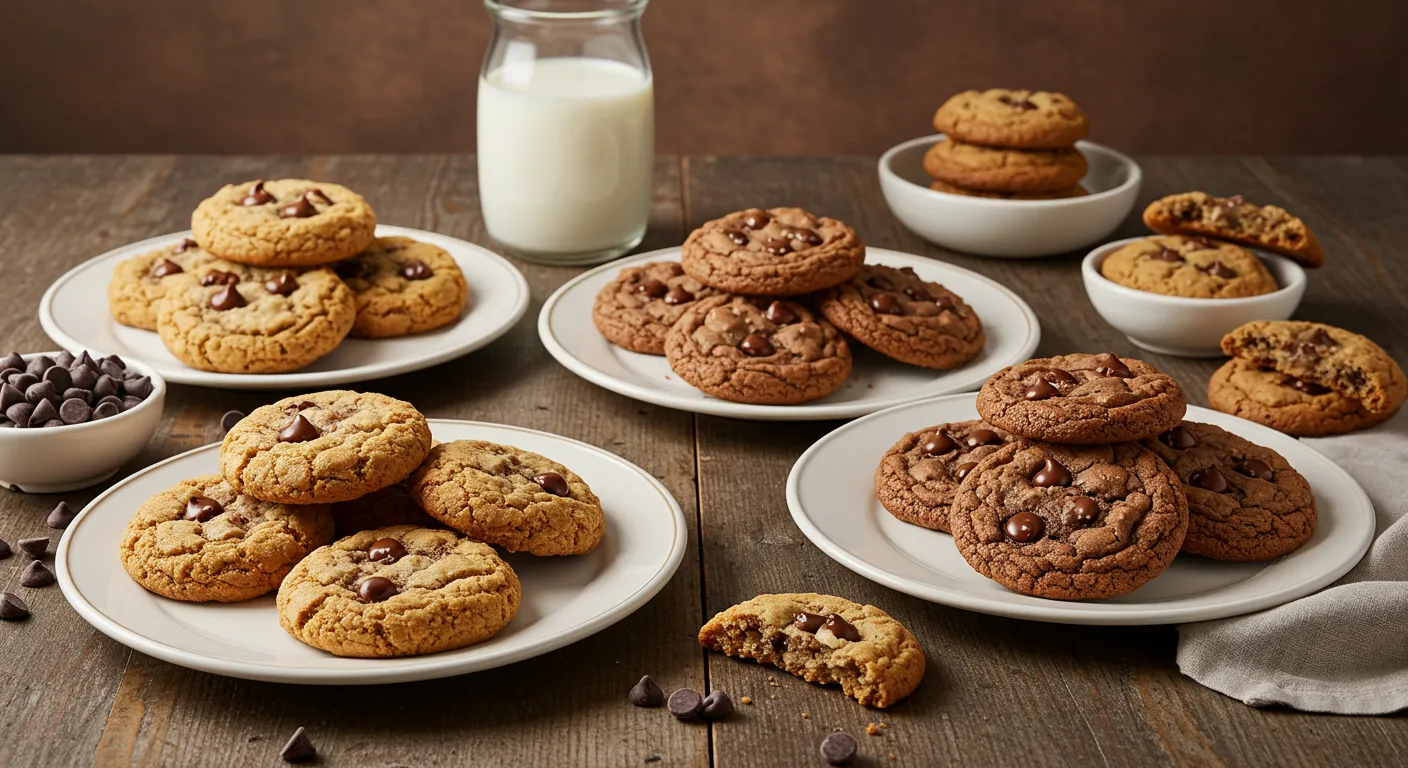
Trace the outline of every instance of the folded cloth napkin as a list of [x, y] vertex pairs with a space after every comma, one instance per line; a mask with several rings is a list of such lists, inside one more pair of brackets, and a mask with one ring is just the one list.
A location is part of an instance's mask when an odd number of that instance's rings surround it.
[[1182, 626], [1176, 660], [1181, 671], [1204, 685], [1253, 706], [1283, 705], [1306, 711], [1342, 714], [1382, 714], [1408, 708], [1408, 567], [1408, 493], [1404, 493], [1408, 469], [1408, 412], [1407, 408], [1390, 421], [1371, 430], [1303, 441], [1344, 468], [1365, 489], [1376, 510], [1376, 536], [1364, 558], [1340, 580], [1319, 592], [1269, 610], [1222, 620]]

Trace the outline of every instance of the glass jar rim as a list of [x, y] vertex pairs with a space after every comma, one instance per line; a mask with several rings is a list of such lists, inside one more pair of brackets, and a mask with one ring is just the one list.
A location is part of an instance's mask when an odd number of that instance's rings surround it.
[[[577, 11], [573, 10], [553, 10], [525, 7], [519, 4], [522, 0], [484, 0], [486, 8], [494, 15], [514, 21], [578, 20], [583, 21], [616, 19], [624, 17], [638, 16], [644, 11], [649, 0], [620, 0], [609, 7]], [[604, 6], [610, 0], [602, 0]]]

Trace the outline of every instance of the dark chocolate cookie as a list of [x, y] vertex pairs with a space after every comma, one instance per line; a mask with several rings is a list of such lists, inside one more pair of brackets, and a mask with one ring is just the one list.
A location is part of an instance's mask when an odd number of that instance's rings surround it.
[[906, 434], [882, 457], [874, 479], [877, 496], [885, 508], [898, 519], [923, 527], [947, 532], [950, 504], [961, 482], [980, 460], [1007, 443], [1011, 436], [979, 420], [940, 424]]
[[598, 330], [613, 344], [635, 352], [663, 356], [665, 340], [670, 328], [696, 300], [720, 293], [686, 274], [678, 262], [651, 262], [623, 269], [617, 277], [601, 289], [594, 301], [592, 319]]
[[900, 269], [879, 265], [866, 265], [855, 277], [825, 293], [819, 304], [822, 314], [841, 330], [866, 346], [899, 361], [934, 369], [950, 369], [967, 362], [981, 351], [985, 342], [983, 327], [976, 313], [962, 299], [939, 283], [925, 281], [908, 268]]
[[736, 212], [706, 223], [691, 233], [682, 247], [682, 265], [686, 272], [704, 284], [729, 293], [774, 296], [795, 296], [835, 286], [849, 279], [860, 271], [866, 249], [854, 230], [839, 220], [814, 215], [799, 208], [776, 208], [765, 210], [755, 208]]

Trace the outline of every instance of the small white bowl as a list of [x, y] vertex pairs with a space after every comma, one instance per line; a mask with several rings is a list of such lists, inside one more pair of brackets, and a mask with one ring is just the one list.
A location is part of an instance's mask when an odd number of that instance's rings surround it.
[[[166, 391], [165, 381], [155, 370], [138, 362], [124, 360], [128, 368], [151, 378], [153, 391], [144, 401], [130, 409], [103, 420], [48, 428], [0, 428], [0, 486], [29, 493], [58, 493], [89, 487], [108, 479], [123, 465], [135, 457], [146, 445], [160, 423]], [[22, 354], [27, 361], [41, 355], [56, 356], [58, 352]]]
[[1220, 342], [1225, 334], [1247, 322], [1255, 320], [1284, 320], [1293, 315], [1307, 287], [1304, 268], [1287, 258], [1249, 248], [1268, 268], [1280, 288], [1272, 293], [1242, 298], [1193, 298], [1170, 296], [1134, 289], [1112, 282], [1099, 272], [1106, 256], [1126, 245], [1146, 238], [1124, 239], [1101, 245], [1090, 252], [1082, 262], [1082, 275], [1088, 297], [1099, 314], [1137, 346], [1157, 353], [1181, 357], [1222, 357]]
[[931, 179], [923, 169], [923, 155], [945, 135], [938, 134], [908, 141], [889, 149], [877, 164], [882, 192], [891, 211], [904, 225], [924, 239], [951, 250], [978, 255], [1011, 258], [1055, 255], [1080, 250], [1110, 235], [1124, 221], [1135, 205], [1143, 173], [1130, 157], [1094, 142], [1082, 141], [1076, 145], [1088, 159], [1088, 172], [1081, 182], [1090, 194], [1079, 197], [1048, 200], [1012, 200], [958, 195], [930, 190]]

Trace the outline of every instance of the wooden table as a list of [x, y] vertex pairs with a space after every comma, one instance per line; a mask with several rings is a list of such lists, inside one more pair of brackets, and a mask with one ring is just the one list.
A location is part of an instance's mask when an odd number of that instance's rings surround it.
[[[279, 747], [297, 726], [307, 726], [328, 766], [816, 766], [820, 738], [837, 727], [858, 736], [865, 765], [1403, 765], [1408, 762], [1408, 722], [1403, 718], [1336, 717], [1250, 708], [1181, 677], [1174, 663], [1176, 629], [1063, 626], [1003, 619], [930, 604], [872, 584], [828, 559], [796, 530], [785, 508], [784, 479], [794, 459], [835, 423], [756, 423], [693, 415], [641, 404], [594, 387], [555, 364], [538, 342], [533, 319], [544, 297], [578, 270], [521, 264], [533, 288], [533, 310], [508, 336], [479, 352], [429, 371], [366, 385], [417, 404], [428, 416], [499, 421], [557, 432], [614, 451], [660, 477], [695, 523], [686, 559], [671, 583], [641, 611], [592, 638], [534, 660], [465, 677], [384, 687], [303, 687], [242, 681], [185, 670], [129, 650], [87, 626], [66, 604], [58, 588], [19, 589], [20, 557], [0, 562], [0, 583], [27, 599], [35, 615], [26, 623], [0, 625], [0, 762], [6, 765], [277, 766]], [[39, 295], [63, 270], [111, 247], [187, 227], [193, 205], [224, 182], [259, 177], [302, 177], [340, 181], [366, 194], [385, 223], [421, 227], [485, 244], [473, 157], [0, 157], [0, 321], [6, 330], [0, 351], [50, 349], [35, 314]], [[1105, 350], [1142, 356], [1177, 377], [1198, 404], [1214, 362], [1142, 354], [1096, 316], [1081, 287], [1076, 256], [1038, 261], [995, 261], [944, 253], [903, 229], [882, 204], [871, 158], [758, 159], [660, 158], [647, 249], [679, 243], [692, 226], [746, 205], [796, 204], [846, 220], [872, 245], [937, 256], [996, 278], [1026, 297], [1043, 324], [1040, 354]], [[1145, 199], [1194, 187], [1278, 202], [1308, 218], [1324, 240], [1330, 266], [1314, 273], [1299, 315], [1367, 333], [1408, 364], [1408, 160], [1352, 158], [1144, 158]], [[758, 666], [704, 653], [693, 638], [702, 620], [738, 600], [775, 591], [826, 591], [881, 606], [913, 630], [930, 656], [929, 674], [913, 698], [887, 712], [864, 709], [842, 695]], [[220, 438], [218, 420], [226, 409], [249, 410], [280, 395], [172, 386], [162, 427], [129, 471]], [[663, 711], [629, 707], [624, 694], [646, 672], [667, 688], [719, 689], [755, 700], [724, 723], [680, 724]], [[55, 497], [0, 493], [0, 539], [51, 534], [42, 518], [61, 497], [78, 508], [102, 489]], [[870, 722], [889, 724], [881, 736], [864, 735]], [[1116, 236], [1142, 233], [1134, 216]]]

